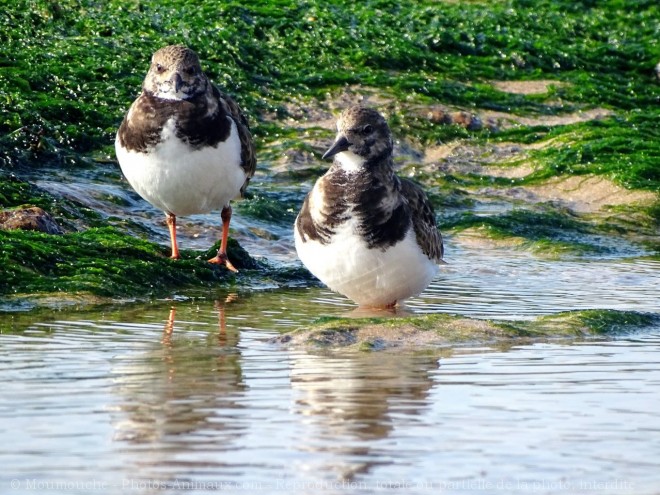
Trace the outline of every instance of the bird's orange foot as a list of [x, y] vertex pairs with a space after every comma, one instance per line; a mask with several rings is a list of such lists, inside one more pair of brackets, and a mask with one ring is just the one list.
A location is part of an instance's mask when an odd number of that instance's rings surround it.
[[237, 273], [238, 271], [229, 260], [225, 252], [216, 256], [208, 260], [209, 263], [221, 265], [224, 264], [228, 270]]

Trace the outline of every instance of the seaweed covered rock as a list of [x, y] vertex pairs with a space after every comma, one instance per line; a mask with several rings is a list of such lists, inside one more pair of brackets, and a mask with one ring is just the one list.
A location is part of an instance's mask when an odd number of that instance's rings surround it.
[[539, 317], [533, 320], [508, 321], [486, 320], [443, 314], [416, 315], [400, 317], [393, 315], [355, 318], [343, 317], [322, 317], [308, 326], [275, 338], [273, 342], [289, 346], [328, 349], [345, 348], [364, 351], [376, 351], [390, 349], [413, 349], [478, 345], [508, 345], [514, 343], [530, 343], [551, 340], [569, 340], [591, 338], [608, 338], [625, 333], [653, 327], [660, 322], [658, 314], [632, 311], [602, 310], [583, 310], [579, 311], [568, 311]]
[[0, 211], [0, 229], [5, 230], [23, 230], [43, 232], [49, 234], [62, 234], [63, 232], [61, 228], [50, 214], [41, 208], [36, 206], [30, 206], [28, 207]]

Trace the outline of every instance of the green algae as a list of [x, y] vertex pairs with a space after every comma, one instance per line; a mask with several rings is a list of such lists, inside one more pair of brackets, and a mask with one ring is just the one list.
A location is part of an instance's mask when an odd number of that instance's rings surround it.
[[510, 235], [519, 236], [534, 239], [543, 239], [556, 237], [560, 232], [573, 231], [577, 233], [584, 233], [588, 228], [573, 215], [565, 211], [561, 213], [555, 210], [541, 211], [535, 211], [528, 209], [515, 209], [507, 213], [497, 216], [480, 216], [473, 213], [466, 213], [451, 221], [445, 221], [444, 225], [449, 228], [463, 229], [475, 226], [490, 226], [494, 230]]
[[353, 348], [364, 351], [374, 351], [412, 347], [416, 348], [444, 346], [489, 345], [505, 343], [524, 343], [562, 339], [567, 340], [600, 337], [610, 338], [654, 327], [660, 324], [660, 315], [630, 311], [602, 310], [585, 310], [564, 312], [540, 317], [534, 320], [509, 321], [481, 320], [443, 314], [398, 317], [394, 316], [384, 317], [350, 318], [328, 317], [320, 318], [307, 327], [299, 329], [279, 341], [287, 344], [326, 348]]
[[11, 174], [0, 173], [0, 204], [5, 208], [14, 208], [29, 203], [32, 205], [41, 207], [45, 209], [51, 209], [56, 203], [56, 199], [51, 195], [34, 185]]
[[274, 268], [265, 262], [253, 259], [235, 240], [230, 239], [228, 245], [228, 257], [239, 270], [238, 274], [231, 273], [224, 267], [210, 264], [206, 261], [217, 253], [218, 243], [205, 252], [182, 250], [180, 260], [171, 260], [165, 247], [124, 233], [112, 227], [105, 227], [59, 235], [53, 235], [29, 231], [0, 231], [0, 263], [3, 267], [0, 283], [0, 295], [9, 296], [18, 294], [35, 295], [35, 300], [47, 293], [61, 294], [65, 299], [73, 294], [86, 294], [100, 298], [121, 298], [166, 296], [178, 291], [232, 287], [238, 284], [251, 285], [291, 285], [304, 280], [309, 281], [309, 274], [299, 269]]
[[[249, 114], [260, 146], [287, 132], [287, 125], [260, 120], [259, 114], [272, 113], [283, 119], [289, 113], [282, 104], [293, 99], [324, 98], [330, 92], [349, 83], [386, 89], [401, 102], [448, 104], [521, 113], [555, 114], [587, 106], [605, 105], [625, 111], [652, 108], [660, 99], [651, 74], [659, 54], [654, 28], [659, 8], [652, 2], [603, 2], [599, 5], [548, 1], [531, 3], [522, 1], [457, 4], [425, 1], [407, 5], [386, 1], [350, 2], [280, 2], [276, 9], [270, 2], [254, 2], [248, 7], [233, 2], [194, 9], [174, 1], [110, 2], [103, 5], [87, 1], [22, 1], [8, 5], [3, 14], [1, 65], [8, 69], [0, 80], [0, 98], [6, 103], [0, 121], [0, 145], [5, 166], [32, 165], [36, 157], [42, 162], [73, 163], [90, 152], [112, 156], [111, 143], [118, 122], [138, 90], [151, 52], [166, 43], [185, 42], [199, 51], [212, 78], [237, 97]], [[427, 143], [475, 136], [456, 126], [434, 126], [402, 105], [391, 115], [394, 130]], [[568, 83], [543, 95], [517, 95], [495, 90], [489, 80], [541, 79], [550, 77]]]
[[[150, 53], [166, 43], [183, 42], [198, 50], [215, 82], [235, 93], [251, 115], [267, 112], [286, 114], [281, 104], [294, 98], [324, 97], [328, 90], [350, 84], [389, 88], [399, 100], [438, 101], [462, 106], [519, 112], [552, 113], [571, 111], [577, 106], [608, 105], [625, 111], [657, 104], [659, 91], [652, 82], [652, 68], [660, 57], [655, 30], [659, 7], [653, 2], [608, 1], [596, 5], [564, 1], [439, 3], [428, 0], [405, 5], [387, 0], [358, 3], [309, 1], [299, 2], [254, 2], [247, 6], [232, 1], [219, 5], [188, 6], [172, 1], [143, 1], [136, 3], [116, 0], [104, 3], [76, 0], [60, 2], [18, 0], [4, 9], [0, 37], [3, 48], [0, 63], [9, 69], [0, 81], [0, 96], [7, 104], [0, 123], [0, 135], [25, 129], [30, 140], [36, 137], [63, 153], [70, 148], [82, 152], [108, 146], [120, 117], [138, 90]], [[539, 79], [551, 77], [571, 84], [555, 89], [542, 100], [536, 95], [517, 95], [498, 91], [488, 84], [489, 80]], [[271, 131], [254, 118], [254, 133], [267, 139]], [[11, 140], [3, 145], [25, 146], [26, 142]], [[431, 128], [419, 131], [434, 138]]]
[[510, 133], [502, 132], [496, 140], [505, 141], [515, 136], [522, 141], [540, 143], [547, 142], [552, 144], [531, 152], [531, 159], [539, 166], [532, 174], [513, 182], [517, 184], [537, 183], [549, 178], [564, 175], [596, 175], [603, 176], [629, 189], [660, 191], [660, 168], [657, 164], [660, 160], [660, 131], [657, 125], [660, 114], [653, 109], [644, 113], [632, 112], [613, 117], [551, 128], [529, 128], [524, 132], [518, 129]]
[[271, 223], [285, 226], [289, 226], [293, 225], [302, 200], [300, 193], [288, 193], [281, 191], [276, 192], [263, 189], [258, 193], [254, 194], [248, 193], [246, 200], [238, 202], [236, 205], [237, 210], [249, 217]]
[[0, 293], [10, 294], [20, 287], [20, 292], [87, 292], [101, 296], [127, 296], [133, 294], [162, 293], [160, 288], [204, 282], [209, 283], [225, 276], [225, 272], [207, 267], [201, 262], [184, 258], [180, 263], [168, 259], [164, 249], [147, 241], [125, 235], [112, 228], [93, 228], [85, 231], [56, 236], [35, 232], [14, 231], [10, 232], [0, 232], [1, 254], [4, 276], [0, 284]]
[[597, 235], [601, 229], [565, 210], [546, 208], [540, 211], [526, 208], [515, 209], [498, 215], [484, 216], [469, 212], [457, 214], [442, 221], [442, 228], [457, 233], [476, 228], [482, 236], [495, 240], [508, 240], [515, 243], [519, 247], [545, 257], [555, 258], [568, 254], [572, 255], [601, 254], [609, 252], [612, 248], [602, 243], [602, 237]]

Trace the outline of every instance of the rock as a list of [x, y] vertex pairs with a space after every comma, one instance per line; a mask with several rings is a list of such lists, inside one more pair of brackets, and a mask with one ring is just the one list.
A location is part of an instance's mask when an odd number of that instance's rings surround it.
[[50, 214], [39, 207], [33, 206], [8, 210], [0, 211], [0, 229], [5, 230], [26, 230], [37, 231], [52, 234], [63, 234], [63, 231]]
[[427, 117], [431, 123], [435, 124], [439, 124], [448, 125], [452, 123], [452, 118], [446, 110], [439, 108], [432, 108], [427, 112]]
[[481, 130], [484, 126], [484, 125], [480, 117], [474, 114], [464, 111], [449, 112], [448, 110], [440, 107], [431, 107], [427, 113], [427, 118], [431, 123], [439, 125], [457, 125], [473, 131]]
[[290, 333], [273, 338], [270, 342], [292, 348], [349, 349], [365, 351], [378, 351], [390, 349], [415, 349], [499, 344], [504, 345], [563, 340], [570, 341], [587, 337], [606, 337], [644, 329], [655, 328], [660, 322], [660, 315], [631, 311], [609, 310], [593, 310], [567, 311], [539, 317], [533, 320], [486, 320], [439, 313], [401, 316], [394, 315], [370, 317], [322, 317], [305, 328], [299, 328]]
[[483, 126], [481, 119], [477, 116], [468, 112], [463, 111], [459, 111], [451, 114], [452, 123], [463, 127], [469, 130], [481, 130]]

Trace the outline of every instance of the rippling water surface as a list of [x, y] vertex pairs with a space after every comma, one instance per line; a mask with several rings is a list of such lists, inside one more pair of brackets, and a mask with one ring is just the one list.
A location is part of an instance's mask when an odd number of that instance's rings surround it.
[[525, 319], [561, 311], [588, 309], [610, 309], [649, 312], [658, 312], [660, 308], [658, 295], [660, 286], [660, 261], [642, 258], [620, 259], [579, 259], [559, 261], [538, 259], [525, 252], [506, 251], [496, 252], [468, 250], [457, 248], [437, 280], [421, 297], [411, 301], [410, 307], [426, 312], [451, 312], [482, 318]]
[[[214, 295], [198, 300], [165, 301], [96, 311], [3, 316], [0, 338], [0, 371], [3, 383], [0, 398], [0, 493], [219, 493], [579, 493], [653, 494], [660, 490], [660, 328], [611, 340], [408, 352], [353, 353], [340, 350], [323, 352], [286, 349], [270, 340], [281, 331], [310, 322], [321, 314], [346, 314], [353, 306], [322, 288]], [[577, 308], [610, 308], [657, 312], [660, 265], [653, 260], [621, 260], [545, 262], [509, 253], [505, 259], [464, 252], [449, 263], [434, 286], [408, 305], [412, 311], [440, 311], [482, 318], [525, 318]]]

